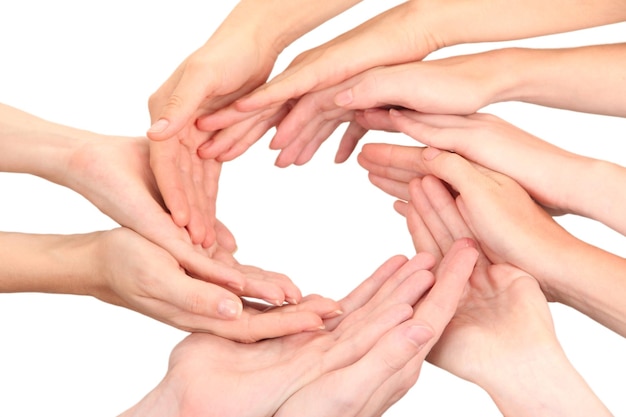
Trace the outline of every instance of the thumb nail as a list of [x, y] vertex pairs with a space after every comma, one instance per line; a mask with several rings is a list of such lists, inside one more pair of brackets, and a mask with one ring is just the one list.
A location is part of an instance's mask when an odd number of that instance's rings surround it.
[[164, 131], [168, 126], [169, 124], [168, 120], [164, 119], [159, 119], [152, 125], [148, 131], [148, 132], [155, 133], [160, 133]]
[[238, 318], [241, 313], [242, 309], [241, 304], [233, 300], [229, 299], [224, 299], [218, 304], [217, 311], [219, 315], [227, 319], [234, 319]]
[[334, 99], [335, 104], [339, 106], [344, 106], [350, 104], [353, 100], [352, 88], [341, 92], [336, 95]]
[[442, 151], [436, 148], [428, 147], [423, 151], [423, 156], [424, 160], [429, 161], [430, 161], [436, 158]]
[[406, 336], [409, 341], [419, 348], [420, 348], [427, 343], [433, 338], [434, 334], [433, 330], [424, 326], [415, 325], [408, 327], [405, 333]]

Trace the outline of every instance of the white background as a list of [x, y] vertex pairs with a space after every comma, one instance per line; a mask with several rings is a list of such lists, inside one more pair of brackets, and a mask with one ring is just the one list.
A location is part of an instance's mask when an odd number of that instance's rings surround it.
[[[235, 1], [111, 1], [103, 2], [21, 0], [0, 3], [0, 101], [59, 123], [108, 134], [141, 136], [149, 125], [146, 100], [184, 58], [204, 42], [234, 5]], [[232, 229], [239, 243], [238, 261], [286, 273], [298, 283], [304, 293], [314, 292], [337, 298], [346, 294], [388, 257], [400, 253], [410, 256], [413, 252], [403, 220], [392, 211], [392, 199], [370, 185], [354, 157], [339, 167], [331, 162], [339, 139], [334, 135], [308, 165], [281, 170], [272, 165], [276, 154], [268, 150], [266, 137], [241, 158], [225, 166], [221, 184], [218, 216]], [[166, 369], [168, 354], [184, 333], [132, 312], [85, 297], [33, 294], [0, 294], [0, 416], [113, 416], [135, 403], [159, 381]], [[116, 225], [79, 196], [66, 189], [27, 175], [0, 174], [0, 230], [39, 233], [79, 233], [112, 228]], [[552, 308], [558, 334], [570, 359], [615, 415], [626, 415], [624, 392], [626, 370], [626, 340], [567, 307], [556, 305]], [[626, 120], [543, 108], [525, 104], [507, 103], [486, 109], [537, 135], [570, 150], [626, 164], [626, 154], [622, 153]], [[501, 415], [481, 389], [427, 364], [417, 385], [388, 412], [388, 416], [427, 415], [497, 416]], [[299, 52], [331, 38], [396, 2], [367, 1], [292, 45], [276, 65], [281, 69]], [[510, 43], [523, 46], [554, 47], [626, 41], [625, 25], [614, 26]], [[624, 257], [624, 238], [592, 221], [569, 217], [560, 219], [574, 234]], [[458, 47], [438, 52], [432, 57], [477, 51], [502, 46], [485, 44]], [[365, 140], [410, 142], [408, 138], [370, 133]]]

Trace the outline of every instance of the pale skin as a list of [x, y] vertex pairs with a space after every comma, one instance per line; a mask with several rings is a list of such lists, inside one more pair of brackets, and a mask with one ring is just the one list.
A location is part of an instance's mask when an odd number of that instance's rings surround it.
[[[494, 263], [481, 253], [455, 314], [438, 342], [428, 356], [430, 362], [486, 389], [504, 416], [610, 416], [611, 414], [568, 360], [557, 339], [547, 301], [537, 281], [527, 273], [507, 263]], [[396, 207], [406, 216], [416, 249], [429, 248], [438, 257], [445, 256], [453, 241], [462, 237], [474, 237], [472, 232], [457, 209], [454, 198], [444, 183], [433, 176], [412, 180], [409, 186], [410, 202]], [[505, 197], [509, 194], [504, 186], [501, 191]]]
[[[196, 279], [175, 281], [166, 276], [153, 274], [161, 289], [159, 300], [167, 301], [181, 309], [193, 309], [188, 313], [197, 314], [199, 310], [208, 317], [203, 324], [218, 323], [209, 319], [235, 320], [242, 316], [243, 306], [240, 295], [265, 300], [276, 307], [286, 302], [296, 304], [303, 298], [297, 287], [285, 275], [239, 264], [234, 257], [235, 242], [229, 231], [218, 222], [218, 241], [209, 249], [193, 245], [186, 230], [175, 225], [163, 206], [149, 164], [148, 140], [144, 138], [111, 137], [52, 123], [5, 105], [0, 105], [0, 170], [8, 172], [29, 173], [68, 187], [82, 195], [118, 223], [131, 229], [162, 249], [189, 275]], [[175, 300], [181, 294], [195, 294], [185, 304]], [[197, 329], [191, 322], [181, 326]], [[259, 329], [256, 336], [263, 339], [263, 330]], [[323, 322], [319, 316], [316, 321], [318, 326]], [[125, 275], [123, 279], [133, 279], [132, 275]], [[243, 333], [240, 339], [249, 339]], [[130, 283], [129, 288], [137, 288]], [[207, 332], [213, 329], [203, 328]], [[277, 334], [273, 329], [270, 334]]]
[[[478, 254], [467, 239], [458, 243], [446, 259], [447, 267], [438, 272], [436, 279], [428, 269], [434, 265], [433, 256], [423, 253], [408, 261], [400, 256], [392, 258], [340, 303], [344, 314], [338, 318], [326, 320], [326, 330], [304, 333], [245, 345], [204, 334], [193, 334], [180, 343], [172, 353], [167, 374], [158, 386], [135, 406], [124, 412], [121, 416], [255, 416], [292, 415], [291, 407], [297, 405], [298, 414], [323, 415], [340, 415], [332, 405], [340, 403], [342, 396], [335, 393], [320, 405], [319, 396], [310, 397], [309, 387], [314, 388], [329, 376], [349, 375], [366, 366], [371, 370], [368, 384], [375, 388], [400, 366], [426, 349], [433, 338], [442, 331], [445, 318], [432, 313], [441, 312], [436, 303], [446, 306], [446, 313], [451, 316]], [[412, 305], [424, 298], [421, 309], [414, 312]], [[316, 398], [314, 406], [300, 407]]]
[[276, 166], [301, 165], [309, 161], [322, 143], [343, 123], [351, 122], [341, 140], [335, 161], [344, 162], [367, 131], [356, 119], [356, 111], [376, 108], [401, 107], [424, 113], [466, 115], [473, 114], [489, 104], [507, 101], [519, 101], [563, 109], [624, 117], [626, 113], [626, 101], [620, 92], [626, 87], [626, 81], [621, 70], [626, 64], [626, 43], [563, 49], [536, 49], [510, 48], [469, 55], [374, 68], [357, 75], [339, 84], [302, 96], [276, 127], [276, 133], [270, 144], [270, 148], [280, 150], [276, 162]]
[[[430, 0], [411, 0], [398, 5], [340, 36], [297, 57], [288, 68], [269, 82], [226, 108], [199, 120], [198, 125], [202, 130], [213, 131], [224, 129], [199, 149], [199, 155], [205, 158], [232, 159], [243, 152], [268, 130], [264, 127], [276, 124], [293, 106], [293, 102], [306, 94], [335, 86], [358, 74], [376, 67], [402, 64], [421, 60], [432, 52], [447, 46], [488, 41], [499, 41], [524, 38], [603, 25], [626, 20], [626, 7], [623, 2], [611, 0], [599, 2], [586, 1], [573, 3], [568, 0], [547, 3], [539, 0], [519, 1], [482, 0], [478, 2]], [[282, 166], [292, 163], [303, 163], [304, 156], [298, 161], [288, 152], [277, 164]], [[362, 128], [350, 126], [348, 136], [352, 142], [364, 133]], [[233, 134], [244, 129], [237, 124], [245, 126], [246, 135]], [[279, 141], [273, 145], [278, 149]]]
[[[626, 283], [623, 279], [626, 263], [624, 259], [581, 241], [570, 234], [553, 220], [548, 213], [534, 202], [523, 188], [507, 176], [469, 162], [459, 155], [431, 148], [412, 151], [415, 171], [411, 179], [431, 175], [439, 177], [459, 193], [456, 203], [461, 214], [489, 258], [496, 263], [507, 262], [525, 271], [537, 279], [548, 299], [571, 306], [621, 335], [626, 335], [626, 310], [619, 301], [626, 292]], [[410, 181], [395, 152], [403, 149], [368, 145], [359, 158], [362, 165], [370, 171], [370, 180], [381, 189], [403, 201], [409, 200], [408, 185]]]
[[[3, 266], [0, 276], [0, 292], [36, 292], [93, 296], [108, 303], [125, 307], [186, 331], [208, 332], [243, 342], [252, 342], [260, 339], [319, 329], [322, 324], [320, 317], [335, 317], [338, 313], [338, 305], [335, 301], [315, 296], [306, 297], [300, 304], [277, 307], [245, 304], [242, 311], [239, 302], [214, 304], [215, 294], [230, 293], [222, 288], [188, 276], [178, 263], [168, 252], [129, 229], [119, 228], [114, 230], [72, 235], [44, 235], [13, 233], [0, 233], [0, 260]], [[238, 317], [235, 321], [228, 309], [236, 309]]]
[[[407, 111], [380, 111], [365, 112], [359, 116], [360, 123], [374, 129], [401, 131], [421, 143], [442, 149], [453, 151], [472, 161], [511, 177], [521, 184], [533, 198], [554, 214], [572, 213], [595, 219], [626, 235], [626, 222], [620, 214], [626, 209], [626, 199], [620, 191], [626, 178], [626, 168], [613, 163], [569, 152], [528, 133], [495, 116], [487, 114], [474, 114], [465, 116], [445, 115], [430, 115]], [[405, 182], [424, 171], [420, 148], [374, 144], [365, 146], [359, 158], [360, 163], [367, 164], [371, 154], [380, 164], [377, 176], [387, 176], [381, 173], [383, 166], [388, 167], [389, 178]]]
[[358, 3], [361, 0], [342, 0], [328, 3], [327, 7], [319, 7], [319, 1], [301, 0], [286, 2], [278, 0], [244, 0], [237, 3], [231, 12], [205, 44], [189, 55], [148, 100], [152, 125], [146, 134], [151, 140], [151, 165], [165, 204], [177, 225], [188, 229], [193, 243], [211, 246], [215, 240], [215, 205], [219, 172], [214, 163], [209, 164], [197, 157], [198, 146], [211, 138], [214, 133], [199, 131], [194, 123], [199, 116], [209, 114], [248, 93], [266, 81], [280, 52], [293, 41], [325, 21]]

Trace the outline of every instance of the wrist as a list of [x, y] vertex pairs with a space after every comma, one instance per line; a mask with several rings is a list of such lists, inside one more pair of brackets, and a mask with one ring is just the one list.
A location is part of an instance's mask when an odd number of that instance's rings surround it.
[[241, 34], [242, 30], [247, 31], [245, 39], [254, 39], [261, 49], [277, 56], [290, 44], [305, 34], [331, 18], [339, 14], [363, 0], [339, 0], [320, 6], [318, 2], [307, 0], [295, 0], [288, 2], [280, 0], [242, 0], [235, 7], [217, 30], [213, 37], [219, 37], [223, 35], [227, 38]]
[[498, 372], [488, 372], [483, 380], [478, 381], [480, 386], [485, 389], [504, 416], [510, 417], [519, 416], [602, 416], [610, 414], [583, 379], [573, 367], [560, 347], [555, 346], [543, 349], [534, 349], [526, 355], [514, 357], [512, 361], [498, 368]]
[[[579, 181], [570, 181], [570, 184], [576, 184], [576, 190], [572, 190], [570, 199], [574, 213], [599, 221], [622, 234], [626, 235], [626, 223], [623, 219], [623, 214], [626, 207], [626, 198], [623, 193], [623, 185], [626, 181], [626, 168], [608, 161], [585, 158], [586, 165], [584, 170], [576, 171], [581, 173]], [[580, 190], [586, 190], [582, 194]]]

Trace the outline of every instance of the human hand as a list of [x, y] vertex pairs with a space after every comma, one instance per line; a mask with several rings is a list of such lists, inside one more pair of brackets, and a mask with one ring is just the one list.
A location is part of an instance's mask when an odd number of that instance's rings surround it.
[[266, 80], [272, 69], [277, 53], [256, 38], [224, 29], [218, 31], [201, 47], [188, 57], [150, 98], [149, 108], [153, 125], [147, 133], [151, 141], [151, 164], [156, 180], [165, 203], [177, 225], [188, 229], [193, 242], [209, 246], [214, 242], [215, 202], [219, 172], [214, 170], [215, 162], [208, 163], [197, 158], [197, 148], [212, 137], [212, 133], [199, 131], [194, 124], [198, 116], [208, 114], [228, 104], [255, 88]]
[[[337, 303], [329, 299], [308, 297], [303, 303], [270, 309], [271, 306], [244, 302], [243, 310], [240, 301], [228, 290], [218, 285], [200, 280], [187, 275], [176, 260], [166, 251], [128, 228], [120, 228], [100, 233], [93, 251], [88, 285], [90, 294], [106, 302], [131, 309], [186, 331], [207, 332], [237, 341], [248, 342], [316, 329], [322, 325], [321, 317], [335, 316], [339, 307]], [[243, 270], [248, 280], [249, 292], [252, 296], [262, 283], [263, 271]]]
[[[416, 112], [391, 110], [363, 112], [356, 118], [368, 128], [397, 131], [403, 132], [420, 142], [433, 147], [453, 151], [479, 164], [504, 174], [518, 181], [531, 195], [538, 202], [554, 215], [572, 213], [592, 216], [595, 211], [581, 190], [581, 184], [589, 183], [590, 188], [583, 186], [582, 190], [592, 190], [591, 185], [606, 168], [596, 160], [566, 151], [540, 139], [518, 128], [495, 116], [487, 114], [475, 114], [466, 116], [421, 114]], [[420, 157], [422, 149], [377, 144], [365, 146], [360, 159], [367, 167], [379, 173], [387, 172], [390, 176], [382, 176], [393, 181], [407, 182], [428, 172]], [[392, 170], [383, 169], [393, 166]]]
[[[166, 416], [218, 415], [223, 416], [271, 416], [295, 391], [329, 372], [348, 366], [367, 354], [390, 329], [404, 345], [421, 344], [433, 334], [402, 324], [399, 328], [395, 327], [411, 317], [412, 306], [433, 285], [433, 276], [427, 269], [433, 266], [433, 257], [427, 254], [421, 254], [407, 262], [406, 258], [398, 256], [390, 259], [340, 303], [344, 315], [328, 320], [326, 329], [273, 339], [246, 345], [205, 334], [193, 334], [180, 343], [172, 352], [168, 373], [160, 384], [137, 405], [122, 415], [127, 416], [147, 416], [156, 407]], [[219, 396], [206, 396], [207, 392], [220, 392]]]
[[486, 53], [384, 67], [373, 68], [336, 85], [306, 94], [297, 100], [289, 112], [277, 126], [275, 135], [270, 144], [270, 149], [281, 149], [275, 164], [282, 167], [292, 164], [301, 165], [309, 161], [319, 147], [341, 123], [351, 122], [342, 138], [335, 162], [343, 162], [349, 157], [359, 141], [367, 131], [355, 118], [355, 111], [377, 108], [402, 107], [425, 113], [450, 114], [469, 114], [477, 111], [484, 106], [498, 100], [502, 71], [495, 69], [500, 51], [492, 51]]
[[198, 150], [202, 157], [229, 160], [239, 155], [266, 132], [268, 128], [279, 122], [293, 104], [290, 100], [297, 99], [307, 93], [337, 84], [363, 71], [377, 66], [419, 60], [438, 47], [437, 39], [429, 33], [429, 19], [435, 13], [427, 13], [419, 2], [409, 1], [396, 6], [338, 37], [326, 43], [301, 54], [281, 74], [232, 105], [211, 115], [198, 118], [198, 128], [208, 131], [215, 131], [232, 127], [238, 133], [254, 130], [254, 134], [249, 134], [240, 139], [241, 135], [221, 133]]
[[192, 244], [185, 229], [176, 226], [162, 205], [155, 181], [148, 164], [148, 142], [145, 138], [104, 137], [86, 141], [77, 147], [70, 158], [65, 176], [56, 180], [84, 196], [103, 212], [122, 225], [134, 230], [170, 253], [187, 273], [196, 278], [221, 285], [233, 292], [227, 298], [241, 306], [240, 296], [249, 296], [262, 299], [279, 306], [285, 301], [292, 303], [298, 303], [302, 295], [292, 282], [285, 275], [242, 267], [226, 255], [234, 251], [235, 243], [231, 233], [220, 222], [216, 223], [218, 243], [207, 249]]
[[[432, 363], [460, 377], [477, 384], [488, 392], [504, 415], [555, 415], [611, 415], [569, 362], [557, 339], [548, 304], [536, 280], [524, 271], [506, 263], [494, 264], [481, 253], [454, 316], [427, 358]], [[454, 198], [444, 183], [433, 176], [412, 180], [410, 187], [410, 202], [399, 207], [406, 217], [417, 250], [430, 249], [438, 258], [446, 254], [455, 239], [473, 235], [457, 209]], [[554, 380], [563, 381], [558, 387], [554, 387]], [[578, 392], [574, 399], [572, 392]]]
[[[278, 412], [277, 416], [303, 415], [320, 416], [366, 416], [381, 415], [413, 386], [418, 378], [425, 357], [438, 340], [453, 315], [466, 286], [467, 280], [474, 266], [478, 253], [470, 239], [461, 239], [454, 243], [451, 249], [441, 261], [435, 273], [435, 281], [428, 294], [419, 300], [415, 306], [412, 318], [386, 334], [365, 356], [351, 365], [325, 374], [290, 397]], [[421, 342], [407, 340], [408, 332], [415, 332]], [[319, 399], [324, 397], [325, 401], [320, 403]]]

